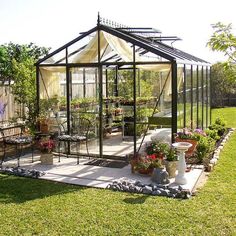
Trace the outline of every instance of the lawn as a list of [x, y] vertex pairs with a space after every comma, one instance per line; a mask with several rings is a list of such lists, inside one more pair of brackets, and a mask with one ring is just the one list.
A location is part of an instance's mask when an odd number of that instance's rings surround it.
[[232, 107], [227, 108], [213, 109], [212, 110], [212, 122], [214, 122], [217, 117], [218, 117], [225, 120], [228, 127], [232, 127], [236, 128], [236, 108]]
[[[199, 191], [197, 195], [188, 200], [183, 200], [160, 197], [149, 196], [140, 194], [131, 194], [99, 189], [81, 187], [45, 181], [4, 175], [0, 175], [0, 208], [1, 226], [0, 235], [96, 235], [189, 235], [236, 235], [236, 163], [235, 159], [236, 147], [236, 133], [235, 131], [221, 153], [219, 163], [211, 174], [205, 186]], [[232, 123], [236, 128], [233, 118], [228, 117], [227, 113], [233, 116], [236, 112], [236, 108], [229, 111], [227, 107], [225, 114], [223, 109], [213, 110], [213, 115], [219, 112], [227, 121], [229, 127]]]

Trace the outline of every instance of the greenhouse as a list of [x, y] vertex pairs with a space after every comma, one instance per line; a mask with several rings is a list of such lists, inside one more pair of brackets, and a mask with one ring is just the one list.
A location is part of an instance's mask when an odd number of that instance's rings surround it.
[[[71, 134], [79, 131], [77, 128], [80, 120], [85, 119], [89, 122], [86, 138], [86, 142], [81, 142], [79, 153], [84, 156], [90, 156], [104, 158], [123, 158], [141, 151], [150, 140], [156, 139], [171, 141], [177, 130], [185, 127], [194, 128], [206, 128], [210, 123], [211, 118], [210, 107], [210, 63], [175, 48], [171, 45], [180, 38], [173, 36], [162, 36], [160, 31], [152, 28], [136, 27], [129, 27], [98, 17], [98, 21], [96, 26], [48, 55], [36, 63], [37, 73], [37, 96], [39, 117], [47, 120], [48, 129], [50, 133], [59, 132], [63, 129], [66, 134]], [[64, 150], [70, 153], [75, 152], [76, 146], [71, 141]]]

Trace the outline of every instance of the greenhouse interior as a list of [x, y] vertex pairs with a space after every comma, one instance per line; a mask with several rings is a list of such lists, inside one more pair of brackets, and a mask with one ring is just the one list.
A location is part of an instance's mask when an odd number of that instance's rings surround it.
[[[79, 149], [79, 155], [105, 158], [125, 158], [130, 155], [142, 152], [147, 144], [153, 140], [158, 140], [171, 142], [175, 133], [180, 129], [185, 127], [194, 128], [206, 128], [210, 123], [211, 118], [210, 103], [210, 63], [173, 47], [173, 43], [180, 38], [173, 36], [165, 36], [157, 29], [145, 27], [129, 27], [104, 19], [99, 16], [97, 24], [94, 28], [82, 33], [76, 38], [48, 55], [36, 63], [37, 79], [37, 100], [39, 117], [46, 117], [49, 127], [49, 132], [59, 132], [63, 129], [66, 134], [71, 134], [79, 131], [77, 127], [79, 120], [85, 119], [89, 122], [86, 139], [86, 144], [82, 142]], [[75, 144], [64, 145], [64, 152], [75, 153]]]

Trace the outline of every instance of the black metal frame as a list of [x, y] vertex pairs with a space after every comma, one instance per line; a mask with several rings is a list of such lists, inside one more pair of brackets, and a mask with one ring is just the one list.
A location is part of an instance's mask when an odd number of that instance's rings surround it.
[[[193, 118], [193, 76], [192, 65], [197, 65], [197, 124], [199, 124], [198, 116], [199, 100], [199, 95], [198, 91], [199, 83], [199, 66], [211, 66], [208, 62], [165, 44], [162, 42], [169, 41], [175, 41], [180, 39], [172, 35], [168, 37], [159, 35], [160, 31], [150, 28], [138, 28], [124, 27], [116, 24], [116, 27], [113, 27], [108, 24], [104, 24], [102, 19], [98, 15], [97, 26], [86, 32], [48, 55], [36, 63], [37, 106], [37, 111], [40, 112], [39, 101], [40, 96], [39, 89], [39, 79], [40, 67], [58, 66], [66, 68], [66, 82], [67, 118], [68, 132], [70, 132], [70, 117], [71, 83], [70, 68], [79, 67], [90, 67], [98, 69], [98, 78], [95, 74], [96, 86], [98, 80], [99, 90], [99, 149], [100, 157], [103, 157], [103, 129], [102, 125], [103, 121], [103, 116], [102, 112], [103, 104], [103, 67], [116, 66], [116, 87], [118, 78], [117, 74], [118, 68], [127, 65], [133, 66], [133, 76], [134, 122], [134, 155], [136, 152], [136, 101], [136, 85], [140, 85], [140, 80], [137, 81], [136, 69], [137, 65], [154, 64], [171, 64], [172, 100], [172, 141], [173, 139], [173, 134], [177, 132], [177, 101], [178, 97], [177, 88], [177, 64], [184, 64], [183, 105], [184, 103], [184, 126], [186, 126], [186, 65], [191, 64], [191, 121]], [[115, 55], [103, 62], [100, 47], [100, 32], [103, 31], [128, 42], [133, 48], [133, 60], [130, 62], [121, 62], [119, 56]], [[98, 39], [97, 43], [98, 49], [98, 55], [97, 62], [89, 63], [69, 63], [68, 61], [69, 57], [82, 50], [83, 50], [86, 45], [75, 51], [68, 54], [68, 47], [81, 40], [87, 36], [98, 31]], [[136, 62], [135, 53], [140, 50], [142, 55], [150, 52], [165, 59], [164, 61]], [[65, 57], [59, 60], [55, 63], [45, 63], [46, 60], [65, 49]], [[203, 89], [203, 68], [202, 70], [202, 87]], [[83, 96], [86, 96], [85, 87], [85, 83], [84, 84], [84, 92]], [[85, 82], [85, 70], [84, 72], [83, 78]], [[202, 89], [202, 99], [204, 94]], [[114, 92], [118, 95], [118, 90]], [[202, 128], [204, 122], [202, 118]], [[113, 59], [116, 61], [107, 61]], [[61, 64], [65, 59], [66, 62]]]
[[208, 127], [208, 68], [206, 68], [206, 93], [205, 91], [206, 102], [205, 107], [206, 105], [206, 127]]
[[191, 65], [190, 80], [191, 89], [190, 87], [191, 95], [190, 93], [191, 98], [190, 96], [191, 106], [190, 115], [191, 125], [191, 129], [193, 129], [193, 65]]
[[183, 97], [184, 111], [183, 109], [184, 115], [184, 127], [186, 127], [186, 66], [184, 63], [184, 69], [183, 71], [184, 75], [183, 90]]
[[204, 124], [204, 69], [202, 68], [204, 68], [202, 65], [201, 76], [201, 87], [202, 91], [201, 89], [202, 95], [202, 101], [201, 99], [202, 103], [202, 123], [201, 127], [203, 130]]
[[197, 71], [196, 79], [197, 79], [196, 83], [197, 81], [196, 86], [197, 87], [196, 90], [197, 88], [196, 93], [197, 107], [197, 116], [196, 114], [197, 118], [197, 124], [196, 122], [197, 126], [198, 129], [199, 125], [199, 117], [198, 119], [199, 115], [199, 68], [197, 65], [196, 73]]

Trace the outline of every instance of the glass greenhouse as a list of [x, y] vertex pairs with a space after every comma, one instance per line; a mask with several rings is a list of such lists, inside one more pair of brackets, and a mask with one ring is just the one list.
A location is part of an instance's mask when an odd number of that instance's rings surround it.
[[[175, 48], [170, 44], [179, 39], [175, 37], [163, 37], [160, 31], [152, 28], [130, 27], [123, 26], [98, 17], [97, 26], [91, 29], [53, 52], [36, 63], [37, 73], [37, 91], [38, 111], [40, 116], [47, 116], [49, 124], [49, 131], [53, 133], [59, 123], [65, 122], [66, 126], [66, 131], [69, 135], [73, 131], [76, 119], [85, 118], [91, 122], [88, 135], [88, 144], [89, 156], [104, 158], [123, 158], [130, 154], [140, 152], [150, 140], [158, 139], [171, 141], [177, 130], [185, 127], [194, 128], [206, 128], [210, 123], [210, 63]], [[80, 148], [81, 155], [87, 155], [85, 145]], [[67, 150], [73, 153], [73, 144]]]

